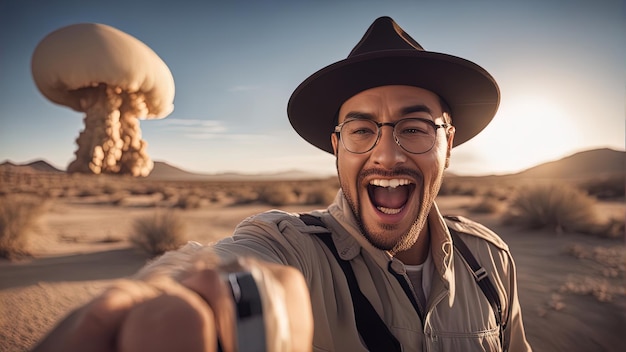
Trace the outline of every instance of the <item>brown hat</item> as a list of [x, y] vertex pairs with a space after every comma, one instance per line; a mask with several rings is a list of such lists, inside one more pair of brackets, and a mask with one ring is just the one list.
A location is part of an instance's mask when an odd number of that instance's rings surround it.
[[327, 152], [333, 153], [330, 137], [337, 122], [337, 115], [341, 106], [346, 100], [360, 92], [375, 87], [387, 85], [408, 85], [426, 89], [440, 96], [450, 107], [453, 120], [453, 124], [456, 128], [454, 146], [464, 143], [479, 133], [493, 119], [499, 104], [499, 89], [493, 77], [481, 67], [465, 59], [445, 54], [426, 51], [389, 17], [380, 17], [374, 21], [363, 37], [347, 57], [316, 72], [299, 85], [293, 93], [289, 101], [287, 111], [290, 122], [299, 135], [310, 143]]

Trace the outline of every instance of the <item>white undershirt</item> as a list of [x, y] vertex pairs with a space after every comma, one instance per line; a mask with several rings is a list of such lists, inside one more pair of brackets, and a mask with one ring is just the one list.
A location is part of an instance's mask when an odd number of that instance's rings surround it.
[[421, 306], [425, 311], [428, 300], [428, 296], [430, 292], [433, 266], [430, 252], [429, 250], [427, 258], [421, 265], [405, 265], [407, 275], [414, 289]]

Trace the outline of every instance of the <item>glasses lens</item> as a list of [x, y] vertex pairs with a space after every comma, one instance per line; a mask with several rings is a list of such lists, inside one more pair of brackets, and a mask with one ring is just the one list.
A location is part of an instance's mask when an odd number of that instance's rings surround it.
[[398, 140], [400, 145], [406, 150], [412, 153], [423, 153], [428, 151], [433, 147], [436, 137], [436, 130], [434, 125], [427, 120], [417, 119], [405, 119], [400, 121], [395, 127], [395, 135]]
[[[409, 118], [398, 121], [394, 128], [394, 134], [402, 148], [411, 153], [419, 154], [427, 152], [433, 147], [436, 137], [436, 127], [431, 121], [427, 120], [413, 118]], [[375, 121], [364, 119], [355, 119], [344, 122], [340, 131], [342, 143], [347, 150], [353, 153], [365, 153], [371, 150], [377, 142], [379, 134], [379, 128]]]
[[364, 153], [370, 150], [376, 144], [378, 133], [378, 127], [375, 122], [363, 119], [356, 119], [345, 122], [342, 126], [340, 131], [342, 143], [347, 150], [354, 153]]

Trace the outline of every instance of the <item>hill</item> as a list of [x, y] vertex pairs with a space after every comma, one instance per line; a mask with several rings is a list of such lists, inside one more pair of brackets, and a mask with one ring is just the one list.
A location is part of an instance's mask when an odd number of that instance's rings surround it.
[[556, 161], [549, 162], [538, 165], [516, 174], [512, 175], [527, 178], [563, 178], [567, 179], [596, 177], [622, 175], [626, 174], [626, 152], [605, 148], [580, 152]]
[[31, 167], [33, 169], [37, 171], [46, 172], [63, 173], [65, 171], [58, 169], [47, 162], [42, 160], [38, 160], [27, 164], [25, 166]]
[[[447, 173], [447, 177], [454, 178], [527, 178], [580, 179], [593, 177], [616, 176], [626, 176], [626, 151], [621, 151], [605, 148], [580, 152], [558, 160], [544, 163], [515, 174], [496, 176], [459, 176]], [[153, 170], [147, 178], [154, 180], [183, 181], [266, 181], [323, 179], [331, 176], [294, 170], [272, 173], [251, 174], [231, 173], [223, 173], [209, 174], [190, 172], [174, 166], [165, 162], [155, 161]], [[24, 164], [17, 164], [7, 161], [0, 164], [0, 172], [35, 174], [39, 172], [52, 173], [64, 173], [45, 161], [39, 160]]]
[[24, 164], [16, 164], [10, 161], [6, 161], [0, 164], [0, 171], [4, 172], [15, 173], [33, 174], [40, 173], [64, 173], [64, 171], [56, 168], [47, 162], [42, 160], [39, 160]]
[[189, 180], [203, 176], [200, 174], [189, 172], [179, 168], [171, 165], [165, 162], [154, 162], [154, 167], [148, 177], [152, 179], [173, 180], [179, 179], [182, 180]]
[[154, 162], [154, 168], [147, 178], [155, 180], [182, 180], [223, 181], [262, 181], [285, 180], [307, 180], [327, 178], [329, 175], [322, 175], [296, 170], [292, 170], [274, 173], [245, 174], [237, 173], [228, 173], [206, 174], [189, 172], [164, 162]]
[[[176, 181], [238, 181], [242, 182], [247, 181], [280, 181], [311, 180], [328, 178], [330, 176], [295, 170], [286, 171], [274, 173], [247, 174], [235, 173], [229, 173], [207, 174], [190, 172], [164, 162], [155, 161], [153, 170], [147, 178], [151, 180]], [[31, 175], [41, 173], [51, 174], [49, 173], [60, 174], [66, 171], [58, 169], [47, 162], [42, 160], [21, 164], [17, 164], [7, 160], [0, 164], [0, 173]]]

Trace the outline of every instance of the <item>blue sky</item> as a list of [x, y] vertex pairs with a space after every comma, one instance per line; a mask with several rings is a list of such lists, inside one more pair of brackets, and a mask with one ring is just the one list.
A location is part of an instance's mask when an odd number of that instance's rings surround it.
[[176, 84], [175, 110], [165, 119], [141, 121], [142, 133], [152, 159], [197, 172], [215, 173], [232, 171], [250, 173], [298, 169], [333, 175], [335, 158], [303, 141], [290, 127], [286, 114], [287, 100], [299, 83], [317, 70], [346, 56], [375, 18], [384, 15], [390, 16], [427, 50], [448, 53], [474, 61], [489, 71], [498, 80], [503, 98], [496, 119], [475, 139], [453, 150], [451, 172], [470, 175], [514, 172], [586, 149], [607, 147], [624, 150], [626, 34], [624, 1], [620, 0], [438, 1], [155, 1], [67, 1], [0, 0], [0, 161], [8, 160], [19, 163], [43, 159], [62, 169], [74, 158], [75, 140], [83, 126], [82, 114], [47, 101], [37, 90], [30, 72], [31, 55], [40, 39], [62, 26], [83, 22], [105, 23], [132, 35], [152, 48], [170, 68]]

